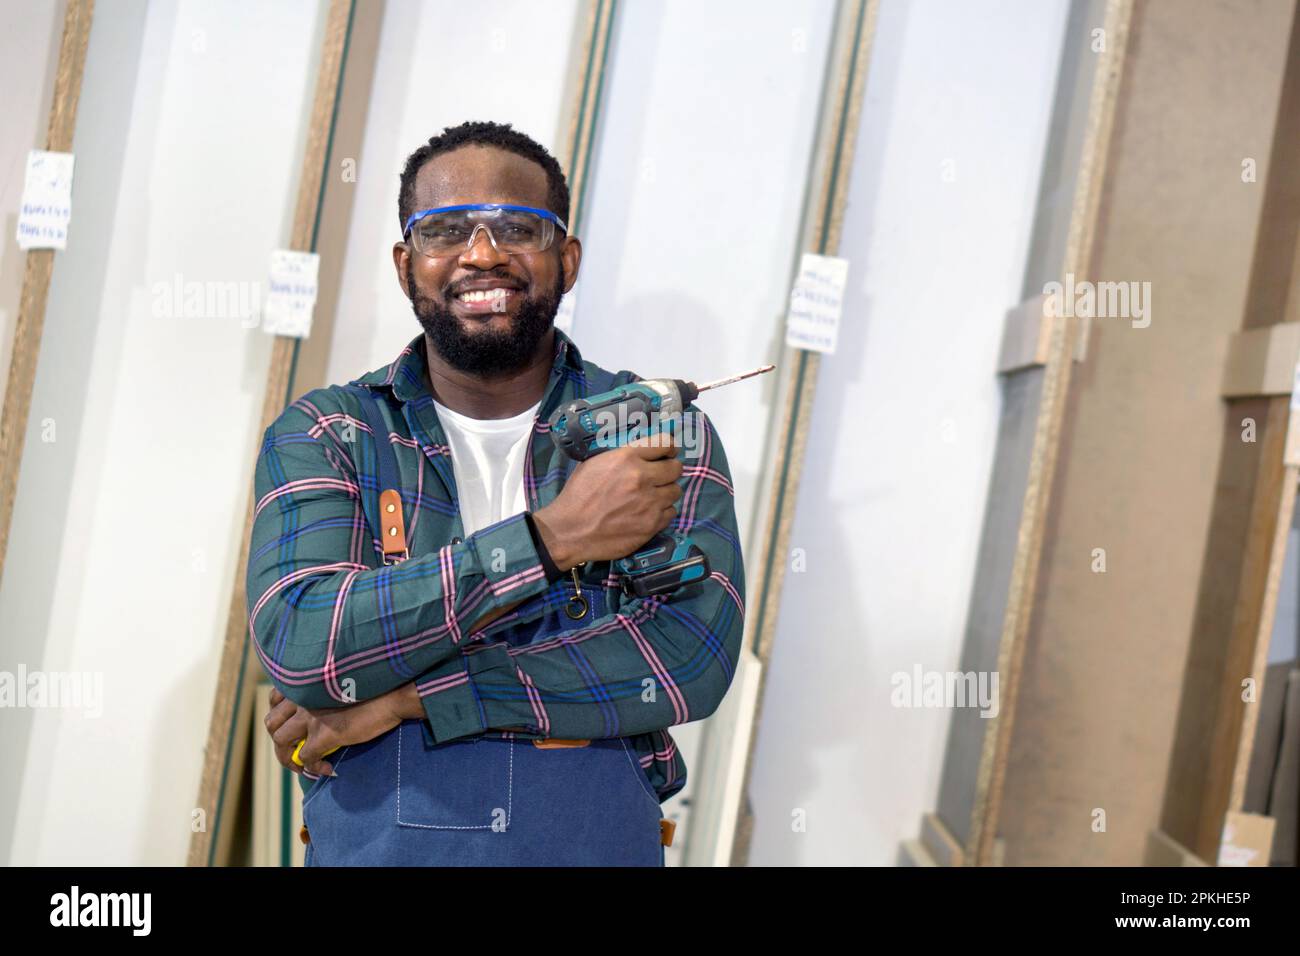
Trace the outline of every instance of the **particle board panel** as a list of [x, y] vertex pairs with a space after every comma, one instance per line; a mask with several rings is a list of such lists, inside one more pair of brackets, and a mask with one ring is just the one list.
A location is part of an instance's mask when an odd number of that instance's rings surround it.
[[[1001, 356], [1003, 408], [961, 660], [961, 670], [999, 673], [1000, 713], [988, 720], [969, 709], [954, 709], [941, 778], [937, 816], [964, 848], [962, 862], [977, 865], [999, 865], [1006, 848], [995, 832], [1018, 693], [1018, 679], [1037, 580], [1039, 555], [1045, 535], [1054, 466], [1066, 419], [1072, 363], [1082, 359], [1077, 319], [1068, 315], [1040, 323], [1030, 362]], [[1124, 72], [1132, 7], [1130, 0], [1109, 0], [1104, 4], [1079, 0], [1070, 11], [1031, 247], [1027, 255], [1023, 294], [1026, 302], [1040, 301], [1047, 282], [1090, 275], [1090, 252], [1099, 209], [1120, 82]], [[1024, 318], [1023, 306], [1008, 317], [1011, 327]], [[1105, 49], [1094, 47], [1101, 28]], [[1009, 328], [1006, 340], [1025, 338]]]
[[[1258, 725], [1268, 648], [1300, 471], [1287, 457], [1291, 398], [1262, 388], [1269, 395], [1228, 401], [1228, 429], [1218, 474], [1212, 538], [1206, 548], [1192, 660], [1185, 676], [1176, 747], [1164, 809], [1164, 829], [1206, 858], [1235, 863], [1251, 856], [1254, 865], [1267, 864], [1271, 828], [1243, 812], [1251, 757]], [[1240, 342], [1271, 332], [1270, 340], [1289, 343], [1285, 354], [1272, 365], [1294, 364], [1295, 354], [1289, 347], [1300, 308], [1300, 174], [1294, 165], [1294, 150], [1300, 128], [1300, 17], [1292, 6], [1287, 66], [1276, 111], [1276, 128], [1264, 182], [1264, 205], [1255, 244]], [[1255, 442], [1230, 434], [1245, 418], [1258, 416]], [[1238, 544], [1241, 553], [1224, 554], [1226, 543]], [[1242, 685], [1253, 685], [1254, 693], [1246, 694]]]
[[[963, 673], [996, 671], [1026, 485], [1035, 436], [1034, 426], [1042, 399], [1043, 368], [1029, 368], [1002, 380], [1002, 405], [993, 470], [980, 540], [972, 596], [959, 668]], [[981, 755], [989, 721], [972, 708], [955, 708], [947, 741], [936, 815], [962, 845], [967, 845], [971, 835]]]
[[[0, 575], [3, 571], [13, 514], [44, 325], [47, 301], [57, 252], [52, 249], [34, 249], [25, 254], [24, 275], [15, 325], [9, 372], [5, 382], [3, 409], [0, 413]], [[76, 118], [94, 9], [93, 0], [69, 0], [65, 12], [53, 93], [44, 148], [49, 151], [66, 152], [72, 149]]]
[[1214, 467], [1232, 439], [1219, 392], [1229, 345], [1243, 320], [1254, 239], [1262, 212], [1262, 191], [1241, 179], [1241, 157], [1269, 155], [1295, 3], [1235, 1], [1201, 7], [1193, 18], [1176, 4], [1137, 3], [1090, 275], [1101, 281], [1149, 282], [1150, 325], [1121, 316], [1092, 319], [1086, 360], [1076, 377], [1027, 642], [1001, 804], [995, 816], [1010, 865], [1140, 864], [1148, 833], [1158, 829], [1197, 852], [1182, 828], [1160, 827], [1166, 779], [1178, 729], [1177, 712], [1197, 612], [1197, 594], [1216, 487]]
[[[970, 852], [977, 865], [1003, 865], [1008, 846], [997, 834], [1018, 707], [1021, 679], [1037, 598], [1043, 586], [1040, 570], [1045, 542], [1056, 533], [1051, 511], [1067, 421], [1071, 421], [1073, 363], [1086, 359], [1086, 333], [1091, 317], [1088, 311], [1077, 317], [1065, 304], [1051, 311], [1062, 316], [1053, 325], [1043, 380], [1043, 392], [1034, 427], [1034, 439], [998, 659], [1003, 691], [1001, 707], [984, 738], [971, 825]], [[1078, 277], [1088, 283], [1098, 274], [1092, 256], [1113, 149], [1112, 140], [1120, 99], [1121, 80], [1127, 81], [1127, 61], [1134, 7], [1132, 0], [1109, 0], [1101, 33], [1089, 34], [1098, 56], [1088, 103], [1085, 134], [1078, 167], [1061, 271], [1056, 281], [1073, 288]]]

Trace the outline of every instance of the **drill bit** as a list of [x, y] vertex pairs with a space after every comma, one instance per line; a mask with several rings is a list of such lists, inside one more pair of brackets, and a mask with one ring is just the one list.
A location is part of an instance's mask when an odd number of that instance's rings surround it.
[[768, 364], [746, 372], [697, 386], [697, 391], [700, 392], [733, 383], [756, 375], [765, 373], [773, 370], [776, 366]]

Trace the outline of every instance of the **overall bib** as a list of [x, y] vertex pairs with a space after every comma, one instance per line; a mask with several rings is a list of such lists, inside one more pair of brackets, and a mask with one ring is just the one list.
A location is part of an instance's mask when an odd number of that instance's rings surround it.
[[[308, 835], [305, 866], [664, 866], [659, 798], [625, 738], [592, 739], [583, 746], [537, 747], [531, 739], [500, 731], [434, 745], [423, 720], [407, 720], [389, 732], [366, 743], [346, 746], [328, 758], [337, 776], [318, 778], [303, 797], [303, 822]], [[576, 621], [559, 608], [548, 609], [539, 620], [525, 625], [542, 633], [588, 626], [602, 597], [598, 588], [583, 585], [587, 611]], [[368, 400], [361, 404], [368, 418], [373, 408]], [[374, 433], [382, 435], [386, 430], [381, 421]]]

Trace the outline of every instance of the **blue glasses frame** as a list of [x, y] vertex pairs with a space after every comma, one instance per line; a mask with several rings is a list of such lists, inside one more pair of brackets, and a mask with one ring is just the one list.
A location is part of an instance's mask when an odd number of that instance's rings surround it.
[[434, 213], [472, 210], [501, 210], [530, 212], [554, 223], [567, 235], [567, 226], [558, 216], [548, 210], [513, 204], [481, 203], [448, 206], [422, 210], [412, 214], [408, 219], [405, 225], [403, 234], [404, 238], [408, 236], [413, 225], [420, 220]]

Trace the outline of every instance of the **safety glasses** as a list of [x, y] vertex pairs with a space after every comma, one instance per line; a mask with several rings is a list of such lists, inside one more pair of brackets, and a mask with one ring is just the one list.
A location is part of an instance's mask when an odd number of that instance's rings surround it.
[[449, 256], [473, 247], [480, 229], [486, 230], [489, 239], [495, 249], [509, 254], [542, 252], [554, 241], [557, 228], [567, 233], [565, 223], [548, 210], [518, 205], [483, 203], [442, 207], [419, 211], [410, 216], [405, 226], [404, 237], [418, 252], [430, 257]]

